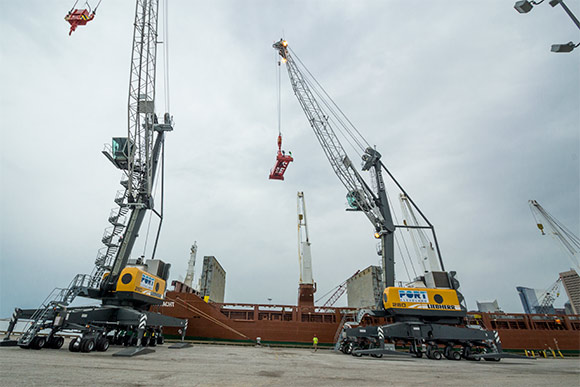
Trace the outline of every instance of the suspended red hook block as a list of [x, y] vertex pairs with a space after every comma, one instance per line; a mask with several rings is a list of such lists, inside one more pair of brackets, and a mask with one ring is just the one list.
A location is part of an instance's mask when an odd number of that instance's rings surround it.
[[88, 9], [74, 9], [69, 12], [65, 17], [65, 19], [71, 26], [69, 33], [69, 37], [76, 29], [78, 25], [86, 25], [89, 21], [93, 20], [95, 16], [95, 12], [89, 13]]
[[276, 158], [276, 163], [270, 172], [269, 179], [280, 180], [284, 180], [284, 174], [289, 164], [293, 159], [289, 151], [287, 156], [282, 149], [281, 151], [282, 138], [280, 134], [278, 137], [278, 152]]

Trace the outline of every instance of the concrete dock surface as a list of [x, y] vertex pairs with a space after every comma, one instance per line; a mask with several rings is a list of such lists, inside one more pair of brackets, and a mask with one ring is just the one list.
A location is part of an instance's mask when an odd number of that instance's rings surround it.
[[0, 386], [415, 386], [435, 385], [439, 386], [580, 386], [580, 360], [576, 358], [554, 359], [503, 359], [499, 362], [434, 360], [407, 357], [359, 358], [323, 349], [314, 352], [310, 349], [281, 348], [196, 344], [189, 348], [179, 349], [169, 349], [167, 344], [156, 347], [154, 353], [128, 358], [111, 356], [123, 348], [111, 346], [107, 352], [70, 353], [66, 342], [60, 350], [47, 349], [37, 350], [14, 347], [0, 347]]

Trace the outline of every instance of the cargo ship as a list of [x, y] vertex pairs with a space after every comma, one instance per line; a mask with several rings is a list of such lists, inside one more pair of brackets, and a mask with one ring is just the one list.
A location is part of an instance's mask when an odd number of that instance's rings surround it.
[[[168, 291], [163, 305], [154, 308], [162, 314], [189, 320], [184, 336], [186, 340], [240, 343], [257, 343], [272, 345], [287, 345], [310, 346], [314, 336], [318, 337], [320, 346], [334, 346], [345, 323], [357, 321], [357, 308], [339, 307], [316, 307], [299, 296], [298, 305], [245, 304], [239, 303], [215, 303], [204, 300], [197, 291], [178, 281], [173, 281], [173, 291]], [[580, 315], [564, 315], [468, 312], [466, 324], [498, 331], [504, 350], [518, 352], [526, 350], [559, 350], [564, 354], [578, 355], [580, 351]], [[181, 338], [181, 333], [175, 328], [167, 328], [164, 333], [169, 338]], [[366, 324], [385, 324], [385, 319], [367, 317]]]

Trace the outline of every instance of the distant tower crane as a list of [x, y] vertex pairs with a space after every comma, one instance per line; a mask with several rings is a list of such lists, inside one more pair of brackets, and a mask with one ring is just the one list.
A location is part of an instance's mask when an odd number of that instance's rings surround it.
[[197, 248], [197, 242], [195, 241], [190, 250], [190, 259], [188, 263], [188, 267], [186, 275], [184, 282], [184, 284], [190, 287], [193, 287], [194, 273], [196, 260]]
[[556, 299], [559, 297], [560, 293], [561, 278], [558, 278], [549, 288], [545, 290], [543, 294], [540, 296], [539, 303], [538, 307], [536, 309], [536, 313], [543, 314], [554, 313], [554, 307], [553, 305]]
[[300, 273], [298, 305], [312, 307], [314, 306], [314, 300], [313, 295], [316, 291], [316, 284], [313, 279], [312, 261], [311, 252], [311, 244], [309, 238], [306, 214], [306, 206], [303, 192], [297, 192], [297, 199], [298, 231], [298, 246]]
[[554, 217], [549, 213], [535, 200], [529, 200], [529, 205], [537, 226], [543, 235], [547, 234], [553, 237], [566, 255], [570, 260], [573, 265], [574, 270], [580, 274], [580, 238], [573, 233]]

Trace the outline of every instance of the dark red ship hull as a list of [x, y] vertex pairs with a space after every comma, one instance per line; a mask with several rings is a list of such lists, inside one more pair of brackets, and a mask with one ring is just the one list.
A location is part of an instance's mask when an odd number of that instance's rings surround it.
[[[333, 346], [345, 321], [355, 321], [357, 310], [352, 308], [318, 308], [282, 305], [232, 304], [207, 303], [194, 293], [172, 291], [167, 293], [166, 300], [163, 305], [155, 308], [161, 313], [170, 316], [188, 319], [186, 339], [193, 340], [222, 341], [255, 343], [259, 339], [264, 344], [311, 345], [314, 335], [318, 337], [320, 345]], [[565, 353], [580, 353], [580, 316], [537, 315], [470, 312], [466, 323], [470, 325], [478, 325], [485, 329], [495, 330], [499, 333], [503, 349], [513, 351], [558, 349]], [[179, 332], [175, 329], [167, 328], [164, 333], [170, 337], [180, 337]]]

